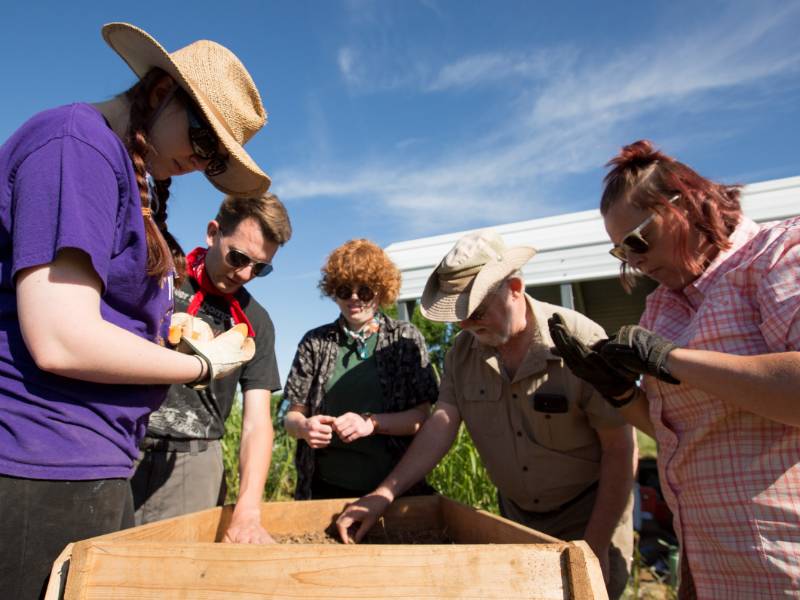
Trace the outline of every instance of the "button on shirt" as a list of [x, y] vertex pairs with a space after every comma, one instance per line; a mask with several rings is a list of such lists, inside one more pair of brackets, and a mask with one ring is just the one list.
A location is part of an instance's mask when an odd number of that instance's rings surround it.
[[444, 375], [440, 386], [439, 401], [456, 405], [492, 480], [500, 492], [526, 511], [541, 512], [553, 510], [575, 497], [599, 479], [601, 448], [596, 429], [619, 427], [625, 423], [591, 386], [571, 373], [560, 358], [550, 353], [553, 346], [547, 327], [547, 319], [556, 312], [562, 314], [571, 330], [585, 343], [592, 343], [606, 336], [602, 328], [577, 312], [538, 301], [525, 296], [535, 320], [534, 338], [523, 362], [512, 380], [506, 376], [496, 350], [482, 344], [468, 332], [462, 332], [446, 357]]
[[[646, 376], [645, 384], [659, 447], [658, 461], [663, 492], [675, 518], [675, 527], [685, 550], [699, 598], [764, 598], [798, 594], [800, 580], [800, 429], [760, 417], [686, 384], [668, 385]], [[680, 292], [660, 287], [650, 295], [640, 324], [683, 347], [746, 355], [800, 350], [800, 284], [800, 219], [792, 219], [766, 228], [744, 218], [731, 236], [732, 248], [720, 253], [699, 278]]]

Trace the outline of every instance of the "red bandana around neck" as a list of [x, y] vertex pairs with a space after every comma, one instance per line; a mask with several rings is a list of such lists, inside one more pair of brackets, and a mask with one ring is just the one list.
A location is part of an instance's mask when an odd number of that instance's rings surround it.
[[243, 323], [248, 326], [248, 336], [255, 337], [255, 333], [251, 324], [238, 301], [233, 294], [226, 294], [219, 291], [208, 276], [205, 266], [205, 260], [208, 248], [197, 247], [186, 256], [187, 274], [197, 282], [200, 288], [193, 297], [187, 309], [187, 314], [196, 315], [205, 298], [206, 294], [220, 297], [228, 303], [234, 324]]

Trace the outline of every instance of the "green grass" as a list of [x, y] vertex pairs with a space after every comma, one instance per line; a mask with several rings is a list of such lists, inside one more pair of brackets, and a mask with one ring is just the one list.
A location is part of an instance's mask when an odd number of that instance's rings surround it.
[[636, 431], [639, 450], [639, 458], [656, 458], [657, 454], [657, 446], [655, 441], [653, 438], [637, 429]]
[[[462, 426], [452, 449], [428, 477], [429, 483], [441, 493], [466, 504], [497, 512], [496, 490], [489, 478], [468, 433]], [[294, 459], [296, 441], [287, 434], [277, 419], [277, 411], [281, 397], [277, 393], [272, 400], [272, 412], [275, 434], [271, 466], [263, 498], [268, 501], [292, 499], [296, 484], [296, 474]], [[227, 502], [235, 502], [239, 488], [238, 465], [242, 417], [242, 405], [237, 397], [226, 425], [226, 432], [222, 441], [223, 455], [226, 472]]]
[[[295, 440], [289, 436], [277, 421], [277, 412], [281, 399], [281, 394], [273, 394], [271, 405], [271, 412], [275, 430], [272, 460], [268, 479], [263, 496], [264, 501], [287, 500], [292, 499], [296, 482], [296, 471], [294, 466]], [[227, 503], [235, 503], [239, 490], [239, 451], [243, 413], [242, 409], [241, 396], [237, 395], [230, 415], [225, 425], [225, 435], [222, 440], [222, 446], [227, 488]]]

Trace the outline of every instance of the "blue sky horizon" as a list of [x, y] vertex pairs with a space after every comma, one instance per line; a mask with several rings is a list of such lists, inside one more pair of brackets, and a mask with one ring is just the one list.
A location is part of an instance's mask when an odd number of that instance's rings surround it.
[[[276, 256], [274, 273], [247, 286], [268, 310], [276, 326], [278, 363], [284, 381], [297, 344], [304, 331], [336, 318], [336, 306], [316, 289], [320, 267], [331, 250], [348, 239], [366, 237], [382, 244], [597, 207], [606, 162], [625, 144], [645, 137], [708, 177], [730, 183], [750, 183], [800, 174], [798, 139], [800, 104], [800, 2], [577, 2], [555, 5], [522, 1], [354, 0], [280, 2], [157, 3], [148, 0], [120, 7], [101, 2], [17, 4], [3, 26], [0, 41], [5, 79], [0, 128], [2, 142], [35, 112], [74, 101], [102, 101], [129, 87], [135, 76], [99, 36], [102, 23], [125, 20], [147, 30], [170, 52], [200, 38], [212, 39], [234, 50], [254, 77], [270, 117], [267, 125], [246, 148], [273, 179], [272, 190], [287, 204], [295, 236]], [[187, 251], [203, 243], [206, 223], [215, 213], [222, 196], [198, 174], [174, 179], [168, 226]]]

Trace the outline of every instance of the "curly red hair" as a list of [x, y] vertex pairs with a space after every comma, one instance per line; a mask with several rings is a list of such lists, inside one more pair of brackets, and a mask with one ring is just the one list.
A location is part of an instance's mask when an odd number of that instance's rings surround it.
[[346, 242], [331, 253], [321, 270], [322, 276], [318, 286], [324, 295], [334, 298], [336, 288], [342, 284], [363, 284], [375, 291], [379, 305], [386, 306], [394, 303], [400, 290], [401, 276], [399, 270], [380, 247], [366, 239], [355, 239]]
[[[703, 271], [702, 257], [693, 255], [689, 245], [689, 233], [692, 228], [701, 232], [712, 246], [722, 251], [730, 247], [729, 237], [741, 219], [740, 185], [728, 185], [716, 183], [701, 176], [689, 167], [656, 149], [649, 140], [640, 140], [622, 148], [621, 152], [605, 165], [613, 167], [604, 179], [605, 186], [600, 205], [601, 214], [605, 216], [612, 205], [621, 200], [626, 200], [636, 207], [657, 212], [661, 214], [671, 213], [677, 226], [676, 260], [686, 266], [690, 271], [699, 275]], [[623, 262], [620, 275], [624, 287], [629, 291], [633, 286], [633, 280], [627, 264]], [[680, 196], [673, 204], [669, 200], [676, 195]]]

